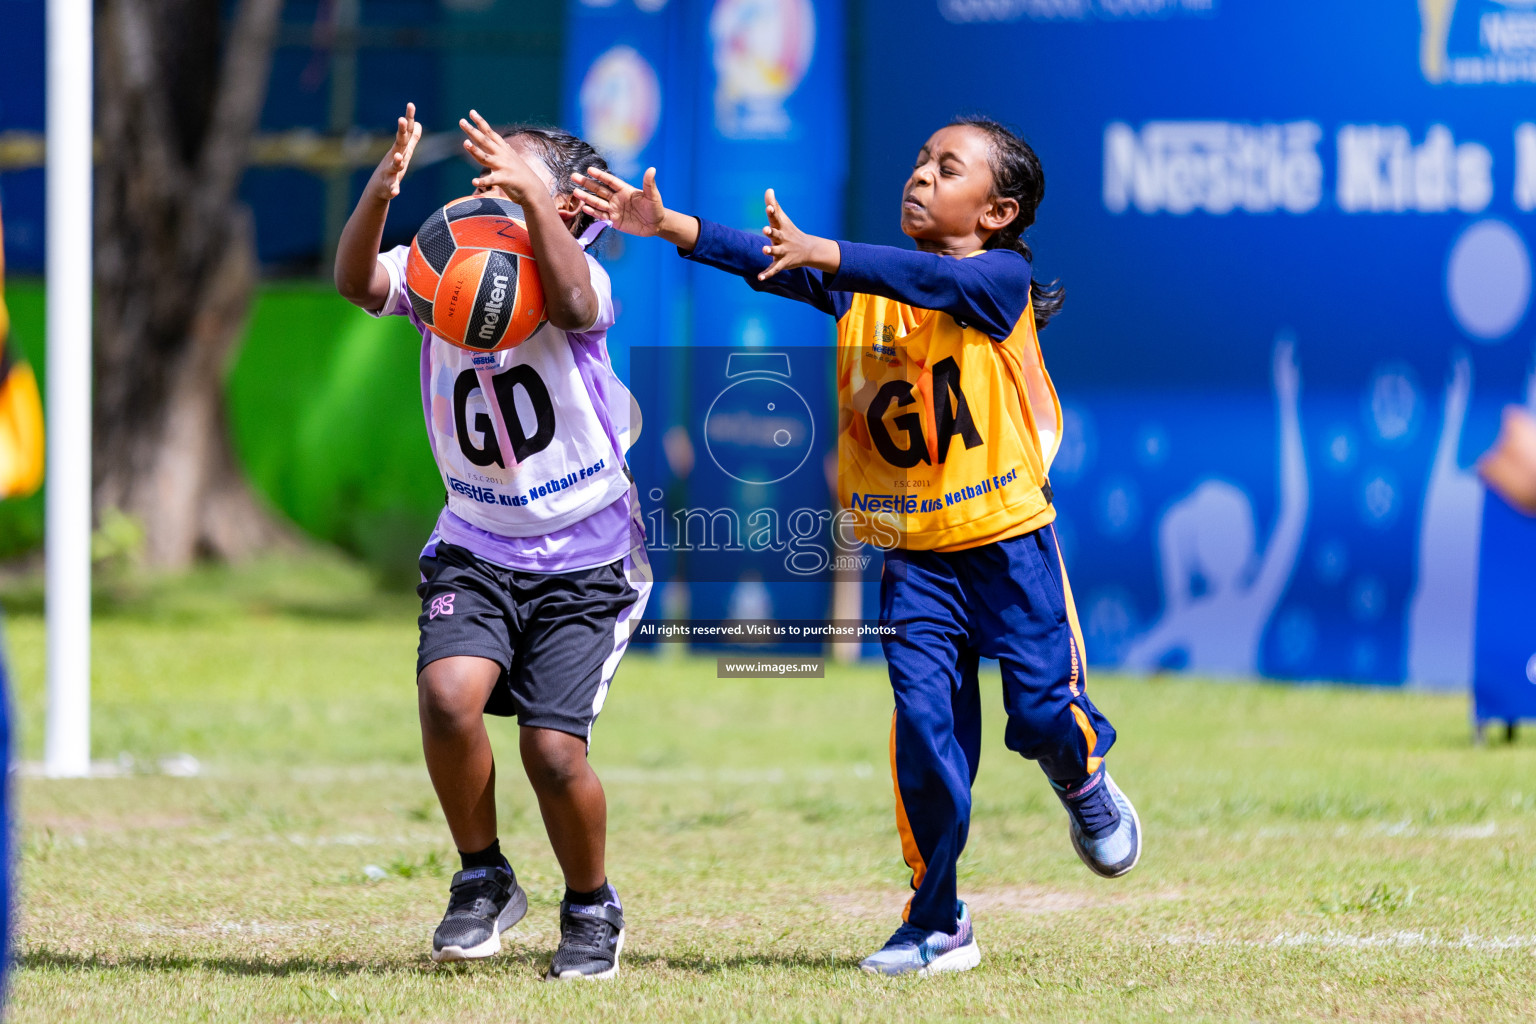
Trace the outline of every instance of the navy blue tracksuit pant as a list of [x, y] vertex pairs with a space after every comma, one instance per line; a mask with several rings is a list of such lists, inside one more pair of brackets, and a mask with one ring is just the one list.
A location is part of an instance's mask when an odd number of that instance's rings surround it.
[[904, 917], [914, 925], [951, 934], [955, 929], [956, 863], [966, 844], [981, 738], [981, 705], [977, 673], [979, 657], [996, 658], [1001, 671], [1008, 748], [1038, 763], [1050, 778], [1069, 785], [1094, 772], [1116, 737], [1113, 728], [1084, 693], [1080, 631], [1052, 525], [1022, 536], [953, 553], [896, 549], [886, 552], [880, 592], [882, 622], [903, 627], [882, 642], [896, 701], [890, 745], [898, 828], [914, 891]]

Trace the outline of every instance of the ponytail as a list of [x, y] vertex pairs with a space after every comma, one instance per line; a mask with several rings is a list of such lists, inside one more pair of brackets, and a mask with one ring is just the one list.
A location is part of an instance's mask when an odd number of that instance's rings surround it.
[[[1033, 254], [1023, 236], [1026, 229], [1034, 223], [1037, 209], [1044, 196], [1045, 180], [1038, 156], [1023, 138], [999, 122], [983, 116], [960, 116], [950, 121], [950, 126], [971, 127], [984, 133], [989, 139], [989, 159], [996, 197], [1016, 200], [1019, 206], [1019, 214], [984, 243], [983, 249], [1009, 249], [1018, 252], [1033, 264]], [[1031, 304], [1037, 329], [1042, 328], [1062, 309], [1065, 290], [1057, 280], [1045, 285], [1035, 280], [1031, 285]]]

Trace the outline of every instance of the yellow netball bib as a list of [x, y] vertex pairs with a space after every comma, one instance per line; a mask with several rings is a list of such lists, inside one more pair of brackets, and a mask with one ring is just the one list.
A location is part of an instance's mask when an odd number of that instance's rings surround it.
[[859, 293], [838, 323], [839, 497], [855, 516], [855, 534], [868, 543], [919, 550], [958, 550], [1028, 533], [1054, 520], [1045, 478], [1062, 432], [1060, 404], [1044, 365], [1032, 314], [1027, 308], [1006, 340], [996, 341], [945, 313], [917, 308], [888, 298]]

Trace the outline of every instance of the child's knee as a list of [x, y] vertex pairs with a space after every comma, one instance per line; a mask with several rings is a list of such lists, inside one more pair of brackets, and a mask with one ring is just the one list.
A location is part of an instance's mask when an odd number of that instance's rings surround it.
[[555, 789], [566, 789], [588, 773], [585, 740], [557, 730], [525, 727], [521, 732], [521, 749], [524, 765], [531, 782], [542, 788]]
[[483, 713], [486, 696], [484, 682], [474, 673], [453, 665], [446, 659], [428, 665], [418, 678], [419, 709], [423, 727], [435, 733], [454, 733], [478, 723]]

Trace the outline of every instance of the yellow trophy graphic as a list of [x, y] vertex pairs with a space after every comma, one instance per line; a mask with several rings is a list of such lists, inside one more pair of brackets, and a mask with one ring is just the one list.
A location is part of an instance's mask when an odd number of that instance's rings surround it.
[[1437, 84], [1445, 80], [1449, 29], [1457, 0], [1419, 0], [1421, 20], [1421, 37], [1420, 60], [1422, 71], [1427, 81]]

